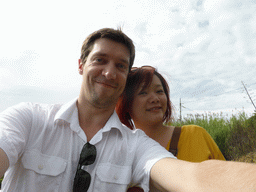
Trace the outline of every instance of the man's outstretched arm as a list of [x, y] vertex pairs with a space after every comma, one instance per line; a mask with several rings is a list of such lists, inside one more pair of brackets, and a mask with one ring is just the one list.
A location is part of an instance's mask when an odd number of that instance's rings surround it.
[[163, 191], [180, 192], [189, 192], [193, 191], [200, 192], [225, 192], [229, 191], [236, 192], [256, 192], [256, 165], [254, 164], [227, 161], [213, 160], [209, 160], [199, 163], [193, 163], [185, 161], [168, 158], [166, 158], [159, 161], [152, 167], [151, 172], [151, 184], [155, 185], [159, 189]]
[[9, 166], [9, 160], [5, 152], [0, 148], [0, 178], [2, 177], [8, 168]]

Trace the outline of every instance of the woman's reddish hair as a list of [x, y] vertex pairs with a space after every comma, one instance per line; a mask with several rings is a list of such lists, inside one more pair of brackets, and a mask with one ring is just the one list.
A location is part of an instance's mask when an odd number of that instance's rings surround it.
[[125, 89], [123, 93], [120, 97], [117, 103], [116, 107], [116, 111], [122, 123], [124, 124], [131, 129], [135, 128], [130, 115], [133, 102], [135, 94], [142, 84], [143, 84], [143, 89], [147, 88], [151, 83], [154, 75], [156, 75], [160, 80], [167, 98], [167, 109], [163, 118], [163, 122], [167, 122], [171, 120], [172, 116], [172, 104], [170, 100], [169, 92], [169, 88], [168, 84], [161, 74], [157, 72], [155, 68], [148, 66], [142, 66], [144, 67], [136, 68], [132, 68], [132, 69], [128, 76], [126, 85]]

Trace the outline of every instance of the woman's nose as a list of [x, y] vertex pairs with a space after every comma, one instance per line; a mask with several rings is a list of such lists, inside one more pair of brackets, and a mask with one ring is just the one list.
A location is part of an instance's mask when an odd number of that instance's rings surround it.
[[150, 100], [149, 98], [150, 102], [154, 103], [158, 103], [160, 101], [158, 96], [154, 93], [150, 94]]

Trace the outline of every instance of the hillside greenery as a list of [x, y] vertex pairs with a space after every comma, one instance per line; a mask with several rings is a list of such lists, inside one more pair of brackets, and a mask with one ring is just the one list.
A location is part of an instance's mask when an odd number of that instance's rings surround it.
[[192, 124], [200, 126], [206, 129], [209, 134], [210, 134], [217, 144], [227, 160], [241, 161], [250, 162], [255, 162], [256, 142], [256, 114], [254, 114], [250, 117], [244, 112], [240, 112], [236, 115], [232, 115], [229, 119], [221, 114], [210, 113], [206, 114], [189, 115], [181, 121], [176, 121], [172, 122], [172, 125], [177, 126], [188, 125]]

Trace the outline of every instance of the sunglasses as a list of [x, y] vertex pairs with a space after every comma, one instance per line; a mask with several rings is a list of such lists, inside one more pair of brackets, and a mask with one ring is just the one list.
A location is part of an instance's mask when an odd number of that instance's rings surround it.
[[76, 173], [73, 186], [73, 192], [86, 192], [90, 186], [91, 178], [90, 174], [86, 171], [82, 169], [81, 170], [82, 166], [85, 166], [93, 164], [95, 161], [97, 152], [96, 151], [96, 147], [88, 142], [83, 146], [83, 148], [81, 152], [79, 162]]
[[133, 67], [132, 66], [131, 71], [135, 71], [141, 69], [151, 70], [155, 71], [156, 69], [155, 68], [151, 66], [145, 65], [146, 66], [138, 67]]

